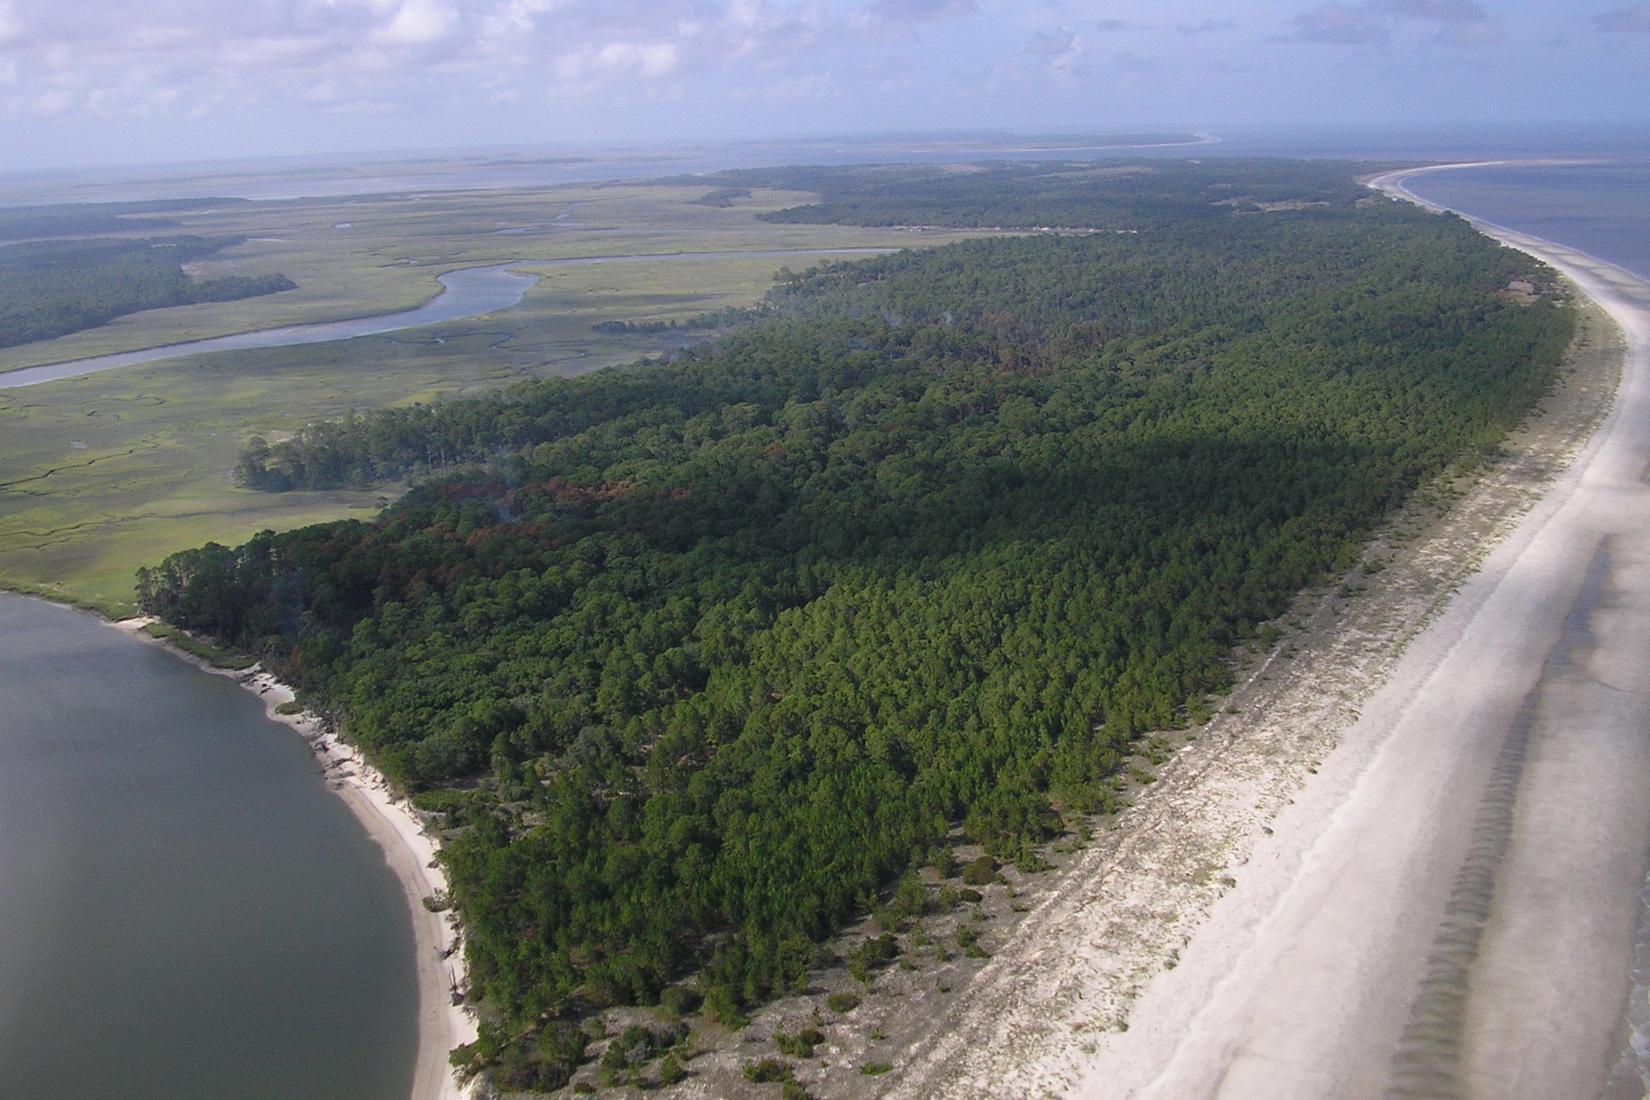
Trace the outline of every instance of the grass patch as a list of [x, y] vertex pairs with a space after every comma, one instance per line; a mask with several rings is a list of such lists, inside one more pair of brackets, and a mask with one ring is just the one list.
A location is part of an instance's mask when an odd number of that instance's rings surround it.
[[143, 626], [143, 632], [208, 663], [213, 668], [240, 671], [251, 667], [257, 663], [257, 658], [235, 653], [201, 641], [175, 628], [159, 623], [152, 623]]

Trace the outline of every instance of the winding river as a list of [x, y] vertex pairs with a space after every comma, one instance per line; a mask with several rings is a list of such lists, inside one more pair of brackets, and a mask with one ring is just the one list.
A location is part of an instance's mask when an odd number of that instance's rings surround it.
[[739, 258], [778, 258], [790, 256], [876, 255], [896, 250], [884, 248], [816, 249], [719, 251], [580, 257], [549, 260], [520, 260], [501, 264], [450, 271], [437, 277], [443, 291], [419, 308], [387, 314], [253, 331], [31, 367], [0, 373], [0, 388], [17, 388], [141, 364], [214, 352], [270, 348], [345, 340], [486, 315], [518, 305], [538, 278], [522, 268]]

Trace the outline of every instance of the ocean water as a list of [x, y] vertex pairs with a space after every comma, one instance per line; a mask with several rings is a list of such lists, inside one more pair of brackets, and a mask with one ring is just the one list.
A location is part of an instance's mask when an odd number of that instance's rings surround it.
[[85, 614], [31, 599], [0, 593], [0, 1096], [28, 1098], [404, 1100], [412, 1083], [418, 1006], [410, 914], [380, 851], [325, 783], [301, 736], [265, 718], [261, 702], [225, 678], [208, 675]]
[[1418, 196], [1482, 219], [1574, 247], [1650, 280], [1650, 156], [1621, 155], [1562, 165], [1514, 165], [1431, 172], [1409, 178], [1405, 186]]

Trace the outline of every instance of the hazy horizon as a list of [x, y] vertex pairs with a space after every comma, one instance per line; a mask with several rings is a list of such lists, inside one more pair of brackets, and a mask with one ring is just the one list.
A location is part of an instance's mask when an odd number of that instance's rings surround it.
[[495, 147], [610, 147], [907, 132], [1209, 130], [1344, 124], [1391, 127], [1425, 119], [1463, 127], [1483, 123], [1644, 122], [1642, 83], [1650, 61], [1650, 1], [1592, 0], [1562, 9], [1503, 0], [1259, 0], [1237, 11], [1209, 0], [1002, 3], [988, 0], [285, 0], [236, 5], [222, 0], [118, 0], [77, 8], [35, 0], [0, 0], [0, 133], [9, 173], [97, 166]]

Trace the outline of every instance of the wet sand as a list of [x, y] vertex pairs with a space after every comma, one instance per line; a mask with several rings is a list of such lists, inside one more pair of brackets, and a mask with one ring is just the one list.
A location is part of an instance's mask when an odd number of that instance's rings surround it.
[[[1644, 1094], [1635, 1064], [1622, 1058], [1650, 847], [1650, 694], [1641, 676], [1650, 658], [1650, 287], [1593, 257], [1492, 226], [1482, 229], [1557, 266], [1611, 315], [1628, 339], [1622, 382], [1611, 413], [1571, 468], [1405, 653], [1394, 674], [1241, 874], [1241, 883], [1192, 937], [1179, 966], [1148, 983], [1131, 1016], [1131, 1029], [1099, 1046], [1075, 1095], [1091, 1097], [1586, 1097]], [[1404, 172], [1371, 183], [1398, 194]]]

